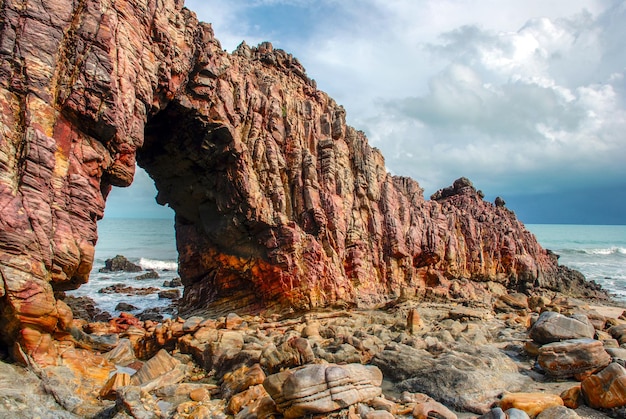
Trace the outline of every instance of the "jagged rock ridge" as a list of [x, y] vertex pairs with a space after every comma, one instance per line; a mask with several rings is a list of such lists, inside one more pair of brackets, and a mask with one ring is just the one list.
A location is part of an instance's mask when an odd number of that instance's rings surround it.
[[158, 201], [175, 209], [180, 271], [185, 287], [183, 310], [211, 307], [212, 311], [249, 310], [272, 306], [306, 309], [336, 304], [375, 305], [398, 297], [431, 294], [447, 297], [482, 298], [486, 289], [560, 287], [563, 270], [507, 208], [484, 202], [469, 181], [460, 180], [437, 199], [425, 201], [420, 187], [414, 180], [388, 175], [382, 155], [368, 145], [364, 134], [345, 124], [345, 110], [315, 86], [296, 59], [266, 42], [255, 48], [242, 44], [232, 55], [224, 52], [208, 24], [201, 23], [179, 0], [80, 1], [56, 0], [6, 0], [0, 3], [0, 209], [0, 328], [6, 344], [15, 341], [42, 363], [55, 358], [51, 335], [63, 335], [72, 319], [71, 310], [53, 293], [78, 287], [89, 279], [97, 237], [96, 220], [101, 218], [109, 188], [131, 184], [136, 160], [151, 174], [159, 191]]

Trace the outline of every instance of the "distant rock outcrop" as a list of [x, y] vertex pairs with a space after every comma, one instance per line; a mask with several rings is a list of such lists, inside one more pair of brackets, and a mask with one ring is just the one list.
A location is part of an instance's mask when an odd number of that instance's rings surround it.
[[40, 363], [54, 363], [56, 357], [51, 335], [63, 336], [73, 318], [67, 304], [55, 299], [55, 292], [77, 288], [89, 279], [97, 238], [96, 221], [102, 217], [106, 197], [112, 186], [127, 186], [132, 182], [136, 159], [156, 181], [159, 202], [175, 209], [180, 272], [185, 287], [182, 310], [243, 311], [273, 306], [303, 309], [333, 305], [377, 305], [395, 298], [434, 295], [439, 297], [483, 298], [492, 285], [523, 291], [542, 286], [559, 289], [561, 273], [555, 258], [543, 250], [510, 210], [484, 202], [468, 180], [460, 179], [427, 202], [417, 181], [387, 174], [382, 154], [369, 146], [363, 133], [345, 125], [345, 110], [317, 88], [294, 57], [265, 43], [255, 48], [242, 44], [232, 55], [224, 52], [208, 24], [201, 23], [179, 0], [130, 0], [125, 2], [49, 0], [8, 0], [0, 3], [0, 290], [0, 331], [5, 344], [16, 342]]

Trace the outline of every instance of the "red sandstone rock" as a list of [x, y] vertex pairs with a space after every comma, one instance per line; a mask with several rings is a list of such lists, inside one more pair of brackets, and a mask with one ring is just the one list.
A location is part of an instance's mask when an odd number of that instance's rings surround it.
[[[175, 209], [181, 277], [185, 286], [182, 308], [189, 311], [201, 308], [217, 313], [277, 306], [305, 309], [336, 304], [374, 305], [401, 296], [435, 294], [445, 297], [455, 292], [471, 297], [486, 293], [482, 281], [489, 280], [520, 289], [538, 286], [567, 290], [581, 284], [581, 277], [557, 265], [556, 258], [544, 250], [508, 209], [485, 202], [465, 178], [426, 201], [417, 182], [388, 174], [381, 153], [368, 145], [364, 134], [345, 124], [345, 110], [317, 88], [296, 58], [265, 43], [254, 49], [243, 44], [232, 55], [223, 51], [210, 26], [201, 22], [177, 0], [132, 0], [119, 2], [52, 0], [6, 0], [0, 5], [0, 190], [0, 271], [1, 337], [10, 344], [17, 340], [26, 353], [44, 362], [54, 362], [42, 352], [46, 337], [68, 326], [67, 306], [57, 304], [53, 292], [77, 288], [89, 279], [97, 238], [96, 221], [102, 218], [106, 197], [112, 186], [127, 186], [132, 182], [136, 159], [152, 176], [159, 191], [158, 201]], [[477, 280], [454, 292], [450, 278]], [[595, 293], [591, 287], [579, 292]]]

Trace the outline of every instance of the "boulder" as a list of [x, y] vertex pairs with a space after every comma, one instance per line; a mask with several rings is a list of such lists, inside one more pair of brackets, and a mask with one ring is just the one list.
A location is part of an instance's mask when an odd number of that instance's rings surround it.
[[399, 344], [391, 344], [371, 360], [372, 364], [379, 366], [384, 373], [386, 378], [394, 381], [396, 390], [424, 393], [444, 404], [453, 408], [481, 414], [488, 412], [504, 391], [520, 391], [530, 383], [530, 379], [518, 373], [518, 368], [511, 358], [494, 346], [486, 345], [476, 347], [471, 344], [457, 344], [452, 348], [443, 348], [441, 353], [435, 356], [426, 351]]
[[499, 312], [507, 312], [523, 310], [528, 310], [529, 308], [528, 298], [525, 294], [519, 293], [511, 293], [509, 294], [504, 294], [497, 298], [494, 304], [494, 309]]
[[307, 364], [315, 361], [315, 356], [308, 340], [304, 338], [292, 338], [277, 347], [273, 344], [270, 344], [261, 351], [261, 364], [265, 369], [271, 373], [276, 372], [284, 368], [290, 368]]
[[561, 378], [572, 377], [592, 373], [607, 366], [611, 362], [611, 358], [600, 341], [589, 339], [573, 339], [547, 344], [539, 348], [538, 363], [547, 373], [554, 377]]
[[587, 317], [579, 314], [568, 317], [556, 312], [546, 311], [541, 314], [539, 318], [530, 329], [529, 334], [530, 338], [539, 343], [544, 344], [572, 339], [585, 338], [594, 338], [595, 334], [595, 329]]
[[143, 270], [140, 266], [135, 264], [131, 262], [125, 257], [121, 255], [118, 255], [113, 258], [105, 260], [105, 267], [101, 268], [98, 272], [104, 273], [124, 271], [125, 272], [139, 272]]
[[365, 403], [382, 394], [382, 373], [377, 367], [358, 364], [339, 365], [327, 364], [308, 365], [291, 370], [284, 371], [267, 377], [263, 385], [276, 404], [277, 409], [287, 419], [332, 412], [359, 403]]
[[158, 279], [160, 277], [159, 276], [158, 272], [152, 269], [151, 269], [146, 272], [146, 273], [136, 276], [135, 279], [138, 280]]
[[626, 406], [626, 369], [617, 363], [612, 363], [601, 371], [585, 379], [582, 383], [581, 390], [584, 398], [590, 407], [608, 409], [619, 407]]
[[175, 300], [179, 298], [181, 294], [179, 289], [172, 289], [168, 290], [158, 291], [158, 298], [161, 299], [166, 299]]

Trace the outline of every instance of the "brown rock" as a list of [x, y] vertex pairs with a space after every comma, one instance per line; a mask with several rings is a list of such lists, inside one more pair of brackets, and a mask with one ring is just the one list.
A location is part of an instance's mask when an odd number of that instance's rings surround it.
[[494, 304], [494, 310], [501, 312], [508, 312], [512, 311], [525, 310], [529, 309], [528, 298], [525, 294], [519, 293], [503, 294], [498, 298]]
[[583, 398], [580, 384], [563, 391], [560, 396], [563, 401], [565, 406], [571, 409], [577, 409], [583, 402]]
[[189, 398], [194, 401], [198, 402], [210, 399], [210, 395], [209, 391], [205, 388], [199, 388], [192, 390], [189, 394]]
[[259, 364], [256, 364], [251, 367], [243, 366], [236, 370], [228, 373], [224, 375], [221, 388], [222, 394], [225, 399], [228, 399], [236, 394], [246, 390], [250, 387], [263, 383], [266, 378], [266, 376]]
[[583, 396], [590, 407], [595, 408], [602, 408], [609, 409], [617, 407], [626, 406], [626, 369], [617, 363], [611, 363], [608, 367], [584, 380], [581, 387]]
[[574, 339], [548, 344], [543, 346], [539, 349], [538, 362], [543, 369], [552, 376], [561, 378], [568, 377], [572, 377], [579, 374], [592, 373], [607, 366], [611, 362], [611, 358], [605, 350], [602, 342], [591, 339]]
[[502, 398], [499, 404], [502, 410], [506, 411], [511, 408], [519, 409], [524, 411], [531, 417], [535, 417], [548, 408], [555, 406], [563, 406], [563, 400], [557, 395], [545, 393], [507, 393]]
[[421, 318], [417, 309], [414, 308], [409, 311], [407, 318], [407, 331], [412, 334], [416, 333], [419, 330], [423, 327], [423, 322]]
[[249, 406], [260, 399], [267, 397], [268, 395], [262, 384], [258, 384], [248, 388], [244, 391], [233, 396], [230, 400], [227, 408], [229, 413], [236, 415], [247, 406]]

